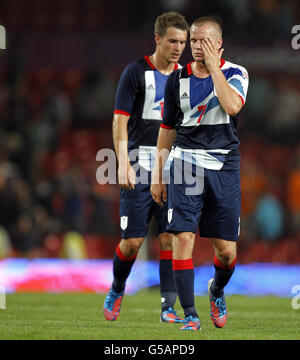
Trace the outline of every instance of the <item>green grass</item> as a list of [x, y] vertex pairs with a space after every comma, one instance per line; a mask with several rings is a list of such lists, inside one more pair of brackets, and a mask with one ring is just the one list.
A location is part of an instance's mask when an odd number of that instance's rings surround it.
[[[272, 297], [256, 297], [228, 296], [227, 301], [229, 312], [229, 319], [224, 329], [218, 329], [214, 327], [209, 317], [208, 297], [196, 297], [196, 303], [202, 326], [202, 332], [184, 332], [179, 330], [180, 324], [167, 324], [159, 322], [160, 308], [160, 296], [156, 289], [151, 290], [144, 290], [132, 296], [125, 296], [119, 318], [114, 322], [108, 322], [103, 318], [102, 309], [104, 295], [90, 294], [52, 294], [26, 293], [8, 294], [6, 298], [6, 310], [0, 310], [0, 339], [89, 339], [112, 340], [183, 340], [218, 339], [300, 339], [300, 311], [291, 309], [291, 299]], [[182, 316], [182, 312], [177, 304], [178, 313]]]

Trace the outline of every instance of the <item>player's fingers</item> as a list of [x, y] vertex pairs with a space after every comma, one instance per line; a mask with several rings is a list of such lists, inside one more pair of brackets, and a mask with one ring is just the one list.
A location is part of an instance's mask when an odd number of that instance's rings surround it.
[[130, 190], [134, 190], [135, 188], [135, 181], [131, 181], [130, 179], [129, 184], [128, 186]]
[[210, 51], [211, 54], [218, 54], [218, 52], [214, 44], [210, 38], [206, 38], [205, 37], [204, 42], [207, 47], [208, 51]]
[[205, 39], [201, 40], [201, 46], [203, 50], [207, 50], [207, 45], [205, 41], [203, 40]]
[[213, 45], [208, 38], [204, 38], [203, 41], [204, 46], [208, 49], [212, 49], [213, 47]]
[[119, 184], [122, 189], [129, 190], [129, 185], [127, 184], [120, 184], [122, 183]]
[[159, 206], [161, 202], [160, 198], [160, 194], [157, 194], [157, 192], [154, 196], [154, 200]]
[[129, 187], [131, 190], [135, 189], [136, 175], [136, 174], [133, 168], [130, 168], [128, 172], [128, 181]]
[[135, 174], [134, 172], [130, 172], [128, 175], [128, 179], [129, 187], [132, 189], [134, 189], [135, 183]]
[[162, 206], [161, 201], [161, 192], [157, 190], [155, 185], [152, 187], [151, 187], [150, 191], [153, 199], [158, 205]]
[[210, 50], [205, 41], [203, 39], [201, 44], [202, 46], [202, 48], [204, 55], [208, 55], [210, 54]]
[[207, 46], [209, 49], [213, 49], [214, 48], [214, 44], [212, 43], [211, 39], [207, 38], [204, 38], [204, 41]]

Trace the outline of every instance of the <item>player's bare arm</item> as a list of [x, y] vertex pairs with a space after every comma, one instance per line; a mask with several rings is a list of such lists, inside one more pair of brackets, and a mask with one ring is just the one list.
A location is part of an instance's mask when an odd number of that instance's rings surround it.
[[157, 148], [154, 169], [152, 173], [152, 179], [150, 191], [152, 196], [154, 200], [158, 205], [163, 206], [163, 202], [167, 202], [167, 193], [166, 184], [163, 184], [162, 177], [163, 169], [167, 160], [167, 156], [171, 150], [176, 134], [176, 130], [172, 128], [172, 130], [160, 128], [157, 144]]
[[135, 185], [135, 177], [136, 175], [134, 170], [130, 164], [128, 152], [128, 132], [127, 127], [130, 116], [125, 115], [121, 114], [115, 114], [113, 120], [113, 130], [112, 128], [114, 146], [118, 161], [118, 181], [121, 187], [125, 189], [134, 189]]
[[204, 38], [201, 42], [202, 49], [204, 54], [205, 64], [212, 77], [219, 101], [221, 105], [226, 112], [230, 116], [235, 116], [241, 109], [243, 105], [242, 101], [238, 94], [229, 86], [227, 81], [220, 67], [220, 60], [224, 49], [217, 49], [213, 41], [209, 38]]

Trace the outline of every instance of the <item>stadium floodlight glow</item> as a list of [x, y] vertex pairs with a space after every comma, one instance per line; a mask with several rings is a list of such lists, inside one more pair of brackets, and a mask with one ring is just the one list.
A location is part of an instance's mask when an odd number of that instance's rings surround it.
[[0, 49], [1, 49], [5, 50], [6, 48], [6, 30], [4, 26], [2, 25], [0, 25]]

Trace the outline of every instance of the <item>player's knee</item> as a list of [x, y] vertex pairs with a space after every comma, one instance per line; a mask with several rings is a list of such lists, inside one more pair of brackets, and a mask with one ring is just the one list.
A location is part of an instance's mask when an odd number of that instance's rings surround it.
[[177, 234], [177, 237], [179, 240], [183, 245], [187, 245], [194, 240], [194, 236], [195, 237], [193, 233], [187, 232], [182, 232]]
[[127, 239], [122, 239], [122, 248], [124, 251], [124, 255], [128, 257], [130, 257], [136, 254], [141, 246], [143, 242], [143, 239], [141, 238], [131, 238]]
[[235, 249], [228, 247], [229, 248], [224, 248], [219, 250], [217, 256], [223, 265], [228, 266], [230, 265], [236, 256], [236, 252]]
[[159, 239], [160, 245], [161, 250], [167, 251], [171, 251], [172, 249], [173, 234], [169, 233], [163, 233], [159, 235]]
[[173, 237], [173, 255], [175, 259], [182, 258], [188, 258], [192, 256], [192, 253], [194, 244], [194, 240], [195, 236], [193, 233], [186, 232], [182, 232]]

